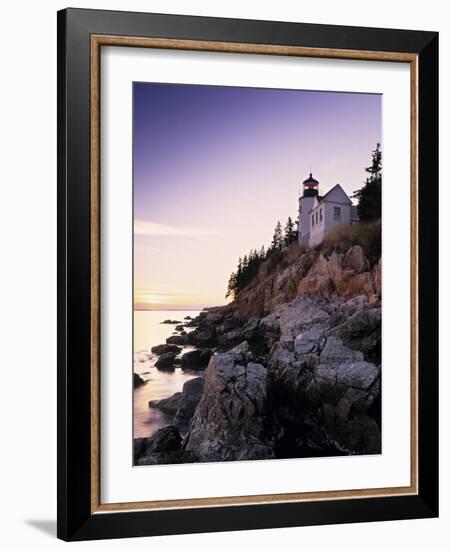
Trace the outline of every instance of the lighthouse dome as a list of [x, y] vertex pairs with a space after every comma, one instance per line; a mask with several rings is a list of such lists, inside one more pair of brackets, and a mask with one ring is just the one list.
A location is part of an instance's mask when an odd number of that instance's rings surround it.
[[303, 181], [303, 185], [304, 185], [308, 187], [315, 187], [319, 185], [319, 181], [312, 177], [312, 173], [310, 173], [309, 177]]

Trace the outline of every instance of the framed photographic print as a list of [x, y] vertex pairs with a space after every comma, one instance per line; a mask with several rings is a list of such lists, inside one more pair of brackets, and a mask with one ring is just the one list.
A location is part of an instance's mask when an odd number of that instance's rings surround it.
[[59, 268], [58, 431], [58, 537], [73, 540], [434, 517], [438, 514], [437, 272], [438, 136], [438, 35], [431, 32], [70, 9], [58, 12], [58, 264]]

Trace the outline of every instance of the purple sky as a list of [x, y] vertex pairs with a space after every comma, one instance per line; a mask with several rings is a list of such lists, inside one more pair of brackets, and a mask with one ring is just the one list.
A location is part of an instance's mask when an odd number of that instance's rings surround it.
[[144, 83], [133, 83], [134, 128], [135, 303], [142, 307], [163, 308], [198, 307], [223, 303], [228, 278], [239, 256], [270, 241], [276, 221], [297, 216], [298, 193], [310, 170], [319, 181], [322, 194], [339, 182], [349, 194], [360, 187], [365, 178], [364, 168], [370, 163], [371, 151], [381, 139], [381, 99], [379, 95]]

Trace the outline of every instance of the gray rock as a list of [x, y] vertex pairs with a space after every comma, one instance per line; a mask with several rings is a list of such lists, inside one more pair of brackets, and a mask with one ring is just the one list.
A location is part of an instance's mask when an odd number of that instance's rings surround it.
[[198, 377], [188, 381], [183, 385], [183, 389], [180, 395], [180, 399], [174, 419], [174, 425], [178, 427], [181, 433], [184, 433], [188, 428], [197, 406], [201, 398], [203, 390], [203, 377]]
[[344, 364], [337, 370], [337, 384], [343, 385], [352, 388], [367, 390], [380, 375], [380, 369], [376, 365], [363, 361], [349, 364]]
[[317, 301], [306, 295], [299, 295], [291, 302], [277, 307], [275, 312], [279, 317], [279, 322], [281, 335], [295, 337], [300, 333], [310, 328], [315, 325], [322, 326], [326, 325], [330, 317], [328, 313], [319, 305]]
[[199, 377], [186, 381], [181, 392], [178, 392], [167, 398], [159, 400], [155, 400], [149, 401], [149, 407], [157, 408], [169, 416], [173, 417], [173, 425], [177, 427], [181, 433], [185, 433], [189, 426], [190, 421], [201, 398], [203, 389], [203, 377]]
[[325, 341], [324, 330], [318, 327], [313, 327], [313, 328], [297, 335], [295, 338], [294, 346], [295, 352], [298, 355], [310, 354], [311, 353], [320, 352], [322, 348]]
[[185, 449], [196, 453], [201, 461], [245, 460], [274, 457], [271, 442], [266, 440], [265, 425], [267, 410], [267, 369], [257, 363], [249, 363], [246, 367], [237, 363], [234, 353], [221, 353], [213, 356], [205, 372], [203, 395], [196, 409], [185, 444]]
[[335, 335], [342, 339], [345, 345], [353, 349], [362, 351], [364, 355], [369, 357], [377, 362], [381, 362], [381, 307], [370, 307], [361, 302], [359, 306], [352, 315], [330, 331], [330, 334]]

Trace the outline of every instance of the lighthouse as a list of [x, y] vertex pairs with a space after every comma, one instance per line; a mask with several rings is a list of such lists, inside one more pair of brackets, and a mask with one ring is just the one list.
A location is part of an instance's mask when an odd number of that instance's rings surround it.
[[299, 214], [298, 218], [299, 222], [298, 227], [299, 228], [298, 235], [299, 244], [309, 244], [310, 228], [310, 220], [309, 214], [315, 202], [319, 195], [318, 189], [319, 185], [319, 181], [312, 177], [312, 173], [310, 173], [309, 177], [303, 181], [303, 191], [299, 197]]

